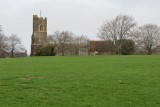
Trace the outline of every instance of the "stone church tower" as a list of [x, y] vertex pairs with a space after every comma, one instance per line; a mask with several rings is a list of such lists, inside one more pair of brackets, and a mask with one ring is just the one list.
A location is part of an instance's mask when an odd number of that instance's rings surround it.
[[38, 51], [42, 48], [43, 44], [47, 42], [47, 19], [46, 17], [44, 18], [40, 16], [39, 18], [37, 15], [33, 15], [33, 33], [31, 39], [31, 55], [34, 56], [36, 55]]

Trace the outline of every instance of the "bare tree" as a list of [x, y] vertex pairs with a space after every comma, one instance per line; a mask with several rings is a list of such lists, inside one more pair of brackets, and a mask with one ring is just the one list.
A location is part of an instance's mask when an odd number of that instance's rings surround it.
[[64, 56], [66, 51], [69, 49], [69, 45], [70, 45], [72, 41], [73, 43], [73, 36], [74, 34], [73, 33], [68, 31], [64, 31], [60, 32], [61, 31], [57, 31], [51, 36], [49, 36], [50, 40], [52, 40], [54, 44], [55, 44], [58, 49], [58, 51], [62, 54], [60, 55]]
[[74, 38], [74, 42], [77, 44], [87, 44], [88, 40], [89, 40], [87, 36], [82, 35], [80, 36], [75, 36]]
[[117, 17], [112, 20], [110, 20], [105, 23], [100, 27], [98, 35], [99, 38], [105, 40], [110, 40], [114, 42], [116, 49], [116, 53], [122, 52], [117, 50], [121, 49], [121, 43], [118, 45], [117, 41], [120, 41], [129, 37], [131, 32], [132, 32], [133, 28], [136, 26], [136, 22], [135, 22], [133, 17], [125, 15], [118, 15]]
[[87, 54], [88, 54], [89, 43], [88, 45], [89, 38], [86, 36], [82, 35], [80, 36], [76, 36], [74, 37], [73, 46], [72, 46], [75, 51], [75, 55], [80, 55], [80, 53]]
[[89, 40], [87, 36], [81, 35], [82, 36], [77, 36], [71, 32], [67, 31], [61, 31], [63, 32], [57, 31], [52, 35], [49, 35], [48, 38], [48, 43], [53, 44], [55, 47], [56, 45], [55, 52], [60, 54], [60, 55], [64, 56], [66, 52], [66, 55], [75, 55], [84, 54], [88, 54], [88, 40]]
[[0, 33], [0, 57], [4, 57], [7, 47], [7, 38], [4, 34]]
[[160, 41], [160, 27], [158, 25], [154, 24], [147, 24], [145, 25], [141, 27], [140, 26], [136, 33], [134, 33], [134, 35], [135, 41], [139, 48], [145, 49], [144, 50], [148, 53], [146, 54], [151, 55], [153, 53], [153, 49], [157, 46], [160, 45], [159, 43]]
[[7, 48], [7, 37], [2, 33], [1, 24], [0, 26], [0, 57], [5, 57], [5, 52]]
[[16, 53], [21, 52], [25, 50], [23, 45], [22, 45], [21, 41], [19, 37], [16, 36], [18, 35], [12, 34], [8, 39], [8, 48], [11, 53], [11, 57], [13, 58], [14, 57], [14, 53], [16, 52], [18, 52]]

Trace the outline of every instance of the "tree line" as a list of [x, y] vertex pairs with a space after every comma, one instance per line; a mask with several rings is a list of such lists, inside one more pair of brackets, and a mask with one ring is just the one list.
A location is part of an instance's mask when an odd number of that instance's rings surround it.
[[[110, 49], [112, 54], [121, 54], [125, 55], [134, 54], [146, 54], [150, 55], [154, 53], [155, 51], [159, 49], [160, 51], [160, 26], [156, 24], [147, 24], [140, 26], [139, 27], [137, 23], [134, 18], [134, 17], [126, 15], [119, 15], [113, 18], [114, 19], [107, 20], [99, 27], [97, 37], [102, 41], [106, 41], [107, 43], [106, 44], [108, 45], [99, 45], [102, 46], [101, 49], [102, 51], [104, 46], [105, 47], [109, 46], [111, 48], [104, 48], [106, 49]], [[58, 54], [63, 56], [67, 54], [72, 54], [77, 55], [79, 54], [79, 50], [85, 47], [86, 49], [90, 47], [88, 43], [89, 39], [88, 37], [83, 35], [79, 36], [78, 36], [73, 33], [69, 31], [57, 31], [52, 34], [48, 34], [47, 41], [39, 51], [36, 55], [43, 56], [53, 56], [58, 53]], [[25, 50], [23, 45], [22, 44], [20, 38], [16, 36], [18, 35], [13, 34], [7, 37], [4, 33], [3, 35], [1, 27], [0, 25], [0, 56], [2, 56], [7, 53], [10, 53], [11, 57], [14, 57], [14, 53], [21, 52]]]
[[[132, 16], [124, 15], [119, 15], [114, 18], [103, 23], [99, 29], [98, 38], [102, 39], [103, 40], [110, 40], [114, 42], [115, 46], [115, 53], [118, 54], [123, 54], [123, 49], [132, 48], [127, 51], [132, 51], [132, 54], [137, 53], [143, 52], [145, 54], [151, 55], [156, 49], [159, 45], [160, 47], [160, 26], [159, 26], [155, 24], [146, 24], [142, 26], [137, 26], [137, 24], [133, 17]], [[126, 43], [126, 42], [130, 43], [130, 45]]]
[[[113, 47], [107, 49], [111, 49], [107, 51], [109, 52], [110, 50], [112, 54], [121, 54], [125, 55], [134, 54], [146, 54], [150, 55], [157, 51], [158, 50], [160, 50], [160, 26], [156, 24], [147, 24], [140, 26], [139, 27], [137, 23], [134, 18], [134, 17], [126, 15], [119, 15], [110, 20], [107, 20], [100, 26], [99, 31], [97, 35], [97, 37], [103, 41], [106, 41], [107, 43], [108, 45], [106, 45], [107, 46], [111, 46]], [[77, 51], [79, 46], [80, 48], [80, 44], [86, 44], [89, 40], [87, 36], [74, 36], [76, 35], [71, 32], [67, 31], [56, 31], [56, 32], [48, 36], [48, 39], [50, 43], [54, 43], [56, 48], [57, 48], [58, 52], [60, 52], [63, 57], [64, 53], [75, 46], [77, 47]], [[108, 43], [112, 43], [110, 44], [109, 45]], [[104, 44], [104, 48], [105, 48], [105, 46]], [[102, 48], [103, 50], [103, 47], [101, 47]]]

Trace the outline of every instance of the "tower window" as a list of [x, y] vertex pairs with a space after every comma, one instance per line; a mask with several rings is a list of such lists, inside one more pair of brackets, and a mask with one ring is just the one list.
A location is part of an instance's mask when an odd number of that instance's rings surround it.
[[43, 31], [43, 25], [40, 25], [40, 31]]

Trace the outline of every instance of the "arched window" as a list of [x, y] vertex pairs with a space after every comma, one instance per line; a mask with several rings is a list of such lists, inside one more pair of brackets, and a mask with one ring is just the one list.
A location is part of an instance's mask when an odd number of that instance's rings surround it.
[[43, 25], [40, 25], [40, 31], [43, 31]]

